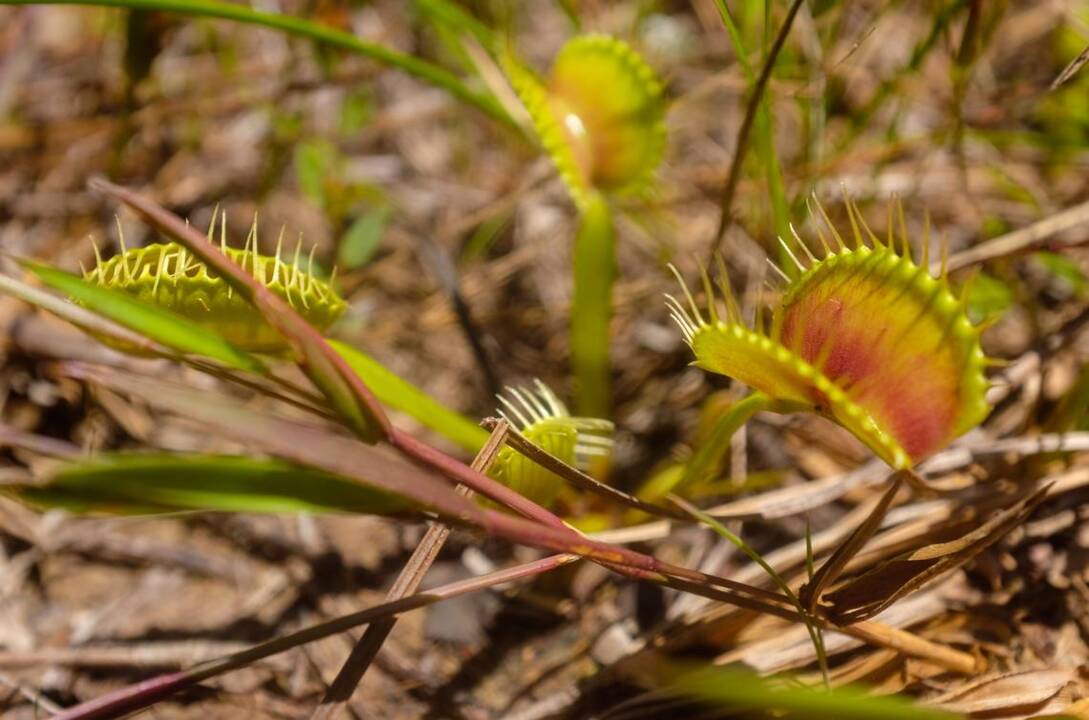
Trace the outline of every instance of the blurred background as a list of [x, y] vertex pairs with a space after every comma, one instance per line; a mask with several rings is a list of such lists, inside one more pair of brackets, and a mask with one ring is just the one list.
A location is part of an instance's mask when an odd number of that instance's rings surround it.
[[[139, 190], [204, 229], [218, 206], [238, 246], [256, 217], [262, 250], [272, 252], [278, 235], [316, 247], [316, 264], [336, 276], [351, 309], [332, 332], [473, 418], [494, 413], [496, 388], [540, 378], [569, 400], [568, 341], [572, 248], [579, 218], [551, 164], [526, 134], [397, 69], [270, 29], [169, 13], [67, 6], [0, 7], [0, 251], [43, 259], [72, 271], [119, 250], [119, 228], [130, 247], [155, 240], [145, 225], [85, 188], [95, 175]], [[1074, 62], [1089, 45], [1089, 3], [1078, 0], [901, 0], [890, 2], [812, 0], [801, 4], [767, 87], [769, 134], [749, 142], [722, 251], [747, 309], [758, 301], [776, 238], [793, 224], [811, 237], [806, 201], [814, 195], [841, 221], [847, 196], [880, 228], [892, 198], [902, 199], [910, 233], [920, 243], [925, 219], [953, 253], [1074, 208], [1074, 216], [1030, 251], [973, 269], [968, 303], [974, 320], [991, 323], [983, 342], [987, 354], [1014, 362], [1087, 313], [1089, 216], [1089, 188], [1089, 75]], [[215, 655], [378, 600], [420, 536], [420, 528], [369, 517], [215, 516], [111, 520], [35, 514], [0, 497], [0, 715], [26, 719], [147, 675]], [[667, 261], [691, 274], [710, 251], [720, 218], [719, 196], [735, 152], [752, 80], [787, 13], [788, 2], [728, 2], [750, 56], [740, 61], [713, 1], [568, 0], [516, 3], [479, 0], [457, 6], [512, 44], [542, 74], [566, 39], [587, 31], [612, 33], [639, 50], [664, 83], [669, 142], [651, 194], [617, 203], [617, 278], [611, 334], [617, 443], [612, 482], [633, 490], [661, 463], [682, 455], [708, 413], [739, 392], [688, 366], [691, 358], [661, 299], [676, 288]], [[607, 662], [587, 641], [642, 612], [656, 621], [674, 601], [590, 574], [513, 597], [483, 594], [402, 620], [357, 696], [359, 717], [509, 717], [571, 690]], [[6, 296], [0, 298], [0, 423], [88, 450], [135, 447], [229, 451], [235, 446], [109, 392], [54, 379], [43, 368], [50, 358], [99, 358], [108, 351], [76, 331]], [[1011, 602], [1019, 621], [996, 610], [990, 640], [1005, 649], [1008, 668], [1087, 662], [1085, 497], [1057, 508], [1064, 521], [988, 556], [965, 580], [992, 608]], [[494, 60], [444, 16], [445, 3], [264, 0], [253, 7], [302, 17], [442, 65], [518, 108]], [[234, 674], [159, 708], [158, 717], [305, 717], [351, 646], [348, 636], [329, 639]], [[787, 485], [851, 469], [869, 456], [856, 440], [820, 419], [761, 417], [748, 430], [748, 470]], [[998, 431], [1022, 434], [1084, 426], [1087, 348], [1077, 332], [1032, 375]], [[772, 550], [805, 532], [798, 516], [752, 530], [759, 546]], [[467, 575], [464, 537], [451, 545], [433, 574], [435, 584]], [[707, 548], [684, 534], [663, 541], [659, 555], [698, 562]], [[35, 453], [8, 449], [0, 473], [51, 462]], [[814, 528], [828, 526], [846, 507], [815, 508]], [[512, 551], [487, 545], [469, 556], [486, 563]]]

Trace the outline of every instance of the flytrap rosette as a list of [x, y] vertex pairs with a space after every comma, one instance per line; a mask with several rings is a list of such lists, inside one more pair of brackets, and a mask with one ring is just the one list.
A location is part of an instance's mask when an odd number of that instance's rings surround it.
[[[246, 351], [272, 353], [287, 348], [284, 339], [268, 323], [256, 308], [184, 246], [174, 242], [158, 243], [135, 249], [126, 249], [122, 238], [122, 252], [104, 261], [95, 247], [96, 266], [84, 274], [84, 279], [103, 287], [123, 292], [149, 304], [168, 310], [212, 331], [234, 345]], [[333, 290], [332, 284], [315, 276], [313, 250], [305, 258], [298, 244], [290, 262], [281, 257], [282, 234], [274, 257], [257, 253], [257, 229], [255, 220], [242, 249], [229, 247], [226, 242], [225, 219], [221, 216], [220, 248], [232, 260], [269, 289], [284, 299], [310, 323], [320, 330], [326, 329], [344, 313], [348, 304]], [[214, 215], [209, 240], [215, 224]]]
[[767, 328], [760, 313], [753, 328], [746, 325], [722, 271], [719, 284], [726, 311], [720, 315], [707, 273], [703, 278], [708, 299], [706, 319], [682, 281], [687, 304], [667, 295], [669, 306], [701, 368], [736, 379], [775, 400], [782, 411], [815, 410], [848, 429], [894, 469], [907, 469], [981, 422], [991, 409], [984, 398], [988, 384], [983, 372], [989, 363], [980, 346], [980, 329], [969, 322], [963, 301], [952, 291], [943, 267], [936, 278], [929, 270], [929, 229], [923, 243], [921, 263], [913, 261], [901, 207], [897, 206], [898, 228], [894, 232], [892, 210], [886, 239], [880, 239], [868, 228], [854, 204], [847, 203], [852, 230], [846, 242], [818, 204], [819, 215], [830, 233], [817, 228], [822, 250], [818, 258], [799, 236], [781, 242], [793, 264], [790, 275], [780, 271], [786, 283]]
[[554, 60], [548, 80], [543, 81], [509, 53], [504, 57], [504, 65], [512, 86], [528, 112], [539, 141], [552, 160], [576, 204], [582, 208], [589, 193], [594, 190], [614, 195], [637, 194], [648, 189], [664, 153], [666, 136], [662, 87], [655, 73], [637, 52], [624, 42], [606, 35], [592, 34], [574, 38], [566, 43]]
[[[538, 380], [533, 389], [521, 388], [507, 388], [507, 393], [498, 397], [501, 406], [496, 412], [511, 425], [513, 430], [522, 434], [526, 439], [567, 464], [591, 473], [609, 460], [613, 445], [613, 423], [605, 419], [572, 417], [567, 408], [551, 389]], [[546, 507], [553, 504], [564, 484], [563, 479], [510, 447], [503, 447], [488, 474], [528, 498]]]

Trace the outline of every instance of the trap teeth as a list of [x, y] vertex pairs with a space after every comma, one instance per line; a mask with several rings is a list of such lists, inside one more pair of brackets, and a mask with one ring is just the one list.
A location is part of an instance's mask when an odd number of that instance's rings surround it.
[[[508, 388], [498, 399], [500, 407], [496, 412], [528, 440], [565, 463], [586, 471], [605, 466], [612, 453], [613, 424], [606, 419], [573, 417], [558, 396], [538, 379], [532, 388]], [[509, 447], [503, 447], [489, 471], [489, 475], [530, 499], [546, 507], [553, 504], [564, 483], [563, 479]]]
[[653, 175], [664, 154], [666, 134], [662, 88], [654, 72], [630, 45], [606, 35], [590, 34], [572, 38], [557, 54], [548, 79], [543, 81], [510, 54], [504, 58], [504, 66], [511, 84], [527, 111], [542, 147], [552, 160], [576, 204], [584, 207], [591, 189], [618, 195], [642, 193], [651, 185]]
[[[666, 304], [693, 350], [698, 367], [734, 378], [776, 399], [828, 415], [859, 438], [892, 467], [906, 468], [931, 454], [981, 422], [987, 415], [985, 367], [988, 363], [979, 345], [979, 329], [971, 324], [944, 275], [932, 276], [926, 264], [915, 264], [906, 237], [906, 222], [889, 223], [889, 237], [880, 240], [867, 226], [857, 208], [848, 201], [852, 243], [849, 247], [818, 203], [814, 215], [823, 219], [836, 244], [832, 247], [823, 231], [818, 231], [824, 251], [818, 258], [798, 236], [781, 242], [799, 273], [786, 281], [766, 335], [762, 325], [750, 329], [733, 316], [726, 322], [706, 322], [686, 287], [687, 306], [673, 298]], [[715, 301], [708, 290], [708, 303], [712, 308]]]
[[[84, 279], [101, 286], [122, 291], [139, 299], [180, 315], [214, 332], [241, 349], [257, 352], [276, 352], [286, 348], [284, 341], [255, 308], [181, 245], [171, 242], [130, 249], [124, 247], [121, 253], [103, 262], [96, 248], [96, 266], [84, 274]], [[269, 257], [256, 252], [256, 229], [254, 225], [247, 239], [245, 249], [227, 247], [221, 233], [222, 248], [229, 257], [259, 282], [283, 298], [309, 322], [323, 331], [342, 315], [348, 305], [329, 284], [314, 276], [312, 257], [306, 266], [284, 262], [279, 256]]]

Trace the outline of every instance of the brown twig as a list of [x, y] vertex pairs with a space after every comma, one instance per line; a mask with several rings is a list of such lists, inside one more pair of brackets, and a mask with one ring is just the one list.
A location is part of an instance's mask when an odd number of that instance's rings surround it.
[[[1028, 226], [987, 241], [949, 257], [945, 268], [950, 272], [975, 264], [1028, 251], [1043, 245], [1045, 241], [1054, 235], [1089, 221], [1089, 202], [1085, 202], [1062, 211]], [[940, 271], [940, 262], [935, 261], [931, 266], [932, 271]]]
[[828, 629], [849, 635], [877, 647], [886, 647], [900, 652], [908, 656], [928, 660], [941, 667], [967, 675], [973, 675], [981, 671], [984, 663], [980, 658], [928, 640], [909, 632], [875, 621], [861, 621], [847, 627], [833, 626]]
[[855, 556], [862, 547], [873, 535], [879, 527], [902, 484], [905, 472], [898, 472], [893, 475], [888, 489], [868, 516], [834, 552], [817, 571], [812, 580], [800, 589], [799, 598], [808, 613], [813, 614], [823, 589], [837, 578], [851, 558]]
[[447, 248], [434, 241], [428, 232], [417, 232], [415, 236], [418, 258], [447, 295], [455, 317], [476, 363], [489, 396], [499, 395], [502, 387], [499, 373], [484, 344], [484, 334], [473, 316], [472, 310], [462, 289], [462, 285], [456, 265]]
[[[748, 147], [750, 134], [766, 88], [779, 53], [784, 45], [794, 20], [804, 0], [794, 0], [770, 50], [751, 93], [743, 120], [737, 136], [734, 153], [725, 183], [720, 196], [720, 221], [711, 248], [710, 259], [717, 256], [726, 233], [733, 221], [732, 205], [741, 173], [741, 169]], [[708, 266], [713, 266], [713, 262], [709, 262]]]
[[[349, 701], [355, 689], [396, 623], [396, 618], [392, 617], [371, 623], [352, 651], [323, 697], [319, 705], [311, 715], [311, 720], [327, 720], [336, 716]], [[397, 600], [415, 592], [450, 534], [450, 527], [440, 522], [433, 522], [387, 594], [387, 601]], [[509, 430], [509, 424], [501, 422], [494, 427], [488, 440], [475, 457], [471, 467], [485, 473], [502, 448]], [[460, 484], [455, 491], [469, 498], [473, 492]]]
[[1072, 60], [1060, 73], [1054, 80], [1049, 87], [1049, 91], [1054, 91], [1074, 77], [1074, 76], [1089, 60], [1089, 47], [1087, 47]]
[[53, 720], [100, 720], [118, 717], [148, 707], [180, 690], [293, 648], [384, 618], [489, 587], [530, 578], [576, 561], [578, 557], [570, 554], [558, 554], [528, 563], [435, 588], [425, 593], [418, 593], [328, 621], [214, 660], [199, 664], [187, 670], [163, 675], [106, 694], [58, 713]]

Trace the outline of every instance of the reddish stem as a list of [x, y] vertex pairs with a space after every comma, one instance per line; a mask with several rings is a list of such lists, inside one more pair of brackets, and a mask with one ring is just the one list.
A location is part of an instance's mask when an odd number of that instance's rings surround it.
[[539, 523], [571, 532], [567, 525], [558, 516], [508, 487], [400, 430], [392, 428], [388, 441], [404, 454], [438, 471], [474, 491]]
[[672, 578], [699, 585], [726, 588], [780, 604], [789, 604], [789, 599], [779, 593], [671, 564], [626, 548], [593, 540], [566, 527], [560, 529], [549, 527], [494, 510], [484, 510], [483, 527], [492, 535], [525, 545], [575, 554], [602, 564], [617, 572], [637, 579], [666, 584]]
[[187, 670], [161, 675], [109, 693], [67, 709], [53, 716], [53, 720], [104, 720], [121, 716], [148, 707], [178, 691], [219, 675], [251, 664], [262, 659], [300, 645], [318, 640], [379, 619], [402, 613], [484, 588], [529, 578], [565, 565], [578, 559], [571, 554], [559, 554], [477, 577], [456, 582], [379, 605], [323, 623], [224, 657], [199, 664]]

